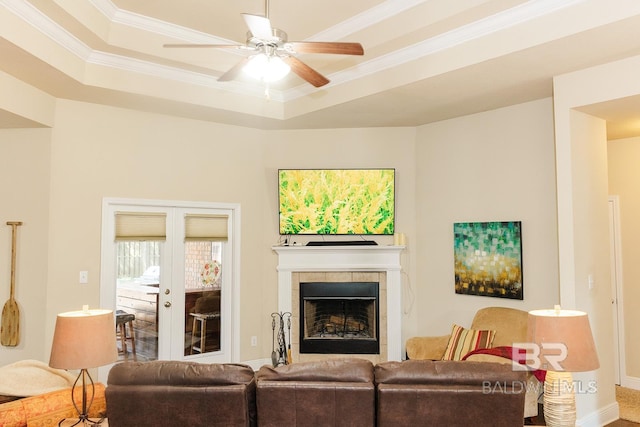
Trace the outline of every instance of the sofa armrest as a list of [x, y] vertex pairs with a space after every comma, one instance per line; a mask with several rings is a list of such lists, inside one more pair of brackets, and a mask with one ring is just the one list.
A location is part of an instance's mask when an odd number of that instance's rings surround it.
[[425, 337], [413, 337], [408, 339], [406, 343], [406, 349], [408, 359], [423, 360], [441, 360], [444, 355], [450, 336], [449, 334], [445, 336]]

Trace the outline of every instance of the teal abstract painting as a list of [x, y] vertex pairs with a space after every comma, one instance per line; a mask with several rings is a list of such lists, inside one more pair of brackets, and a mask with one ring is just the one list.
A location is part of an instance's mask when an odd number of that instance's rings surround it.
[[523, 300], [522, 251], [521, 222], [517, 221], [507, 222], [467, 222], [454, 224], [454, 251], [455, 293], [462, 294], [515, 299]]

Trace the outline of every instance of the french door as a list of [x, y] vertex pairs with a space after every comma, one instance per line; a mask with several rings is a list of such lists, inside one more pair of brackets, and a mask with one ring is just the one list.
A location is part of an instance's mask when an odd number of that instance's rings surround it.
[[104, 199], [103, 204], [101, 274], [101, 307], [135, 315], [136, 356], [132, 354], [131, 345], [123, 360], [191, 360], [207, 363], [236, 362], [238, 357], [239, 307], [238, 295], [239, 273], [239, 206], [227, 204], [134, 200], [124, 199]]

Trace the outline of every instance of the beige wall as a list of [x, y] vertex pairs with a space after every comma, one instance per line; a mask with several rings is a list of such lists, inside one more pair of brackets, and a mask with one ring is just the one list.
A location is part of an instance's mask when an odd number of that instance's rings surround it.
[[[103, 196], [234, 202], [242, 204], [242, 359], [268, 358], [270, 331], [264, 320], [276, 306], [275, 256], [269, 247], [277, 241], [275, 171], [279, 167], [395, 166], [398, 171], [398, 230], [407, 233], [409, 247], [404, 257], [405, 337], [421, 333], [445, 333], [453, 321], [467, 324], [479, 306], [502, 304], [525, 309], [550, 305], [558, 299], [558, 276], [560, 299], [565, 306], [588, 310], [603, 367], [598, 372], [598, 395], [578, 395], [578, 417], [614, 409], [610, 339], [612, 317], [605, 293], [609, 265], [596, 247], [606, 247], [603, 230], [591, 231], [577, 215], [596, 206], [592, 219], [601, 228], [600, 182], [594, 181], [596, 193], [580, 183], [592, 166], [602, 176], [600, 141], [603, 121], [571, 113], [581, 106], [640, 94], [640, 80], [629, 77], [640, 67], [640, 56], [554, 78], [554, 109], [547, 99], [416, 128], [320, 130], [268, 132], [67, 101], [56, 101], [3, 74], [0, 82], [3, 89], [30, 93], [19, 106], [2, 101], [45, 129], [0, 130], [1, 221], [22, 219], [17, 297], [23, 312], [23, 340], [18, 348], [0, 348], [0, 363], [27, 358], [47, 359], [56, 312], [98, 302], [100, 207]], [[525, 300], [521, 302], [453, 294], [451, 226], [454, 221], [517, 219], [523, 220]], [[0, 286], [1, 301], [8, 299], [9, 232], [1, 226], [0, 267], [6, 286]], [[552, 151], [554, 134], [556, 141], [558, 236], [556, 241]], [[577, 150], [580, 137], [589, 135], [589, 128], [596, 131], [593, 149]], [[596, 273], [597, 292], [590, 292], [583, 284], [588, 272]], [[89, 285], [77, 284], [79, 270], [89, 270]], [[257, 348], [247, 346], [251, 334], [261, 337]]]
[[[561, 282], [564, 288], [561, 302], [564, 307], [582, 310], [588, 313], [601, 367], [595, 371], [574, 374], [574, 378], [582, 384], [581, 389], [589, 390], [589, 383], [597, 385], [598, 394], [586, 392], [578, 395], [576, 403], [579, 417], [615, 402], [613, 356], [612, 345], [613, 315], [611, 309], [608, 214], [607, 166], [606, 161], [606, 121], [574, 110], [570, 112], [571, 148], [573, 155], [571, 174], [572, 185], [573, 231], [572, 241], [574, 260], [573, 265], [563, 264], [565, 276], [561, 275]], [[589, 288], [589, 275], [593, 278], [593, 288]]]
[[[268, 203], [264, 208], [263, 226], [269, 231], [265, 235], [263, 251], [267, 256], [263, 258], [265, 276], [273, 286], [268, 288], [268, 299], [273, 298], [273, 304], [264, 308], [262, 319], [266, 319], [270, 312], [276, 311], [277, 256], [269, 248], [277, 241], [277, 168], [297, 168], [332, 167], [339, 168], [362, 167], [396, 167], [396, 230], [407, 235], [407, 248], [401, 256], [403, 285], [405, 290], [415, 281], [416, 261], [416, 248], [421, 244], [415, 239], [416, 231], [416, 216], [415, 177], [417, 165], [415, 159], [415, 148], [416, 132], [415, 128], [372, 128], [370, 129], [350, 129], [283, 131], [265, 132], [263, 142], [269, 147], [264, 150], [264, 165], [263, 176]], [[404, 338], [411, 336], [416, 313], [415, 302], [410, 298], [406, 298], [403, 312]], [[270, 322], [264, 322], [262, 330], [263, 341], [270, 343], [271, 337]], [[391, 244], [394, 240], [389, 235], [375, 239], [381, 244]], [[295, 240], [301, 244], [309, 240], [301, 236]], [[263, 351], [262, 356], [268, 354]]]
[[[58, 101], [55, 127], [49, 132], [51, 141], [49, 231], [48, 264], [45, 311], [33, 306], [28, 310], [30, 318], [40, 326], [46, 342], [30, 356], [46, 360], [56, 313], [99, 303], [99, 285], [101, 204], [103, 197], [232, 202], [242, 204], [241, 360], [268, 357], [270, 335], [269, 314], [277, 308], [275, 256], [270, 247], [277, 242], [276, 170], [281, 167], [395, 167], [397, 171], [397, 230], [407, 234], [408, 250], [403, 254], [404, 336], [447, 331], [454, 320], [467, 325], [476, 309], [486, 305], [506, 305], [527, 309], [550, 305], [556, 288], [554, 253], [554, 203], [550, 123], [550, 100], [544, 100], [420, 128], [307, 130], [303, 131], [260, 131], [69, 101]], [[524, 232], [525, 301], [517, 301], [453, 295], [451, 223], [460, 220], [499, 220], [503, 219], [523, 220]], [[89, 285], [78, 285], [78, 271], [89, 270]], [[3, 359], [16, 360], [24, 356], [2, 352]], [[249, 347], [251, 335], [259, 336], [259, 347]], [[498, 189], [488, 197], [480, 196], [488, 186]], [[39, 160], [47, 164], [49, 153], [38, 153]], [[24, 163], [33, 155], [31, 151], [20, 156]], [[381, 243], [390, 243], [392, 238], [381, 238]], [[483, 180], [476, 179], [480, 169]]]
[[10, 129], [0, 131], [0, 302], [3, 306], [9, 298], [10, 285], [11, 227], [6, 225], [6, 221], [22, 221], [23, 225], [17, 229], [16, 268], [16, 298], [20, 311], [20, 341], [17, 347], [0, 347], [0, 363], [32, 358], [47, 360], [50, 347], [46, 346], [44, 325], [46, 318], [45, 311], [48, 294], [47, 284], [48, 244], [50, 153], [51, 129]]
[[[413, 285], [418, 315], [416, 334], [441, 335], [449, 333], [453, 322], [468, 327], [476, 310], [488, 306], [505, 306], [526, 310], [549, 307], [558, 302], [559, 294], [558, 280], [556, 216], [553, 125], [551, 99], [546, 99], [428, 125], [419, 128], [416, 146], [417, 171], [416, 184], [418, 247], [417, 281]], [[510, 221], [522, 221], [524, 301], [455, 294], [453, 266], [453, 222]]]
[[[103, 197], [240, 203], [242, 209], [241, 272], [241, 360], [250, 360], [269, 357], [271, 346], [270, 313], [277, 310], [277, 290], [276, 257], [271, 248], [277, 241], [277, 168], [285, 167], [395, 167], [398, 175], [398, 228], [409, 234], [413, 233], [414, 197], [414, 129], [367, 129], [285, 132], [268, 132], [170, 117], [96, 105], [60, 100], [57, 106], [55, 127], [47, 132], [47, 151], [24, 150], [18, 153], [17, 169], [25, 172], [33, 156], [46, 165], [44, 178], [35, 182], [51, 186], [51, 200], [48, 213], [27, 205], [18, 206], [16, 210], [42, 213], [41, 220], [49, 223], [49, 245], [43, 244], [40, 257], [44, 280], [40, 280], [46, 299], [33, 296], [41, 305], [27, 307], [28, 319], [39, 327], [39, 335], [28, 334], [28, 339], [37, 340], [40, 346], [29, 353], [28, 357], [47, 360], [57, 312], [76, 309], [85, 304], [96, 306], [99, 301], [101, 209]], [[26, 358], [26, 354], [0, 350], [0, 363]], [[89, 271], [89, 285], [78, 285], [79, 270]], [[250, 347], [250, 336], [259, 337], [257, 347]], [[7, 180], [11, 177], [8, 170], [1, 170], [0, 178]], [[381, 243], [391, 243], [392, 237], [385, 237]], [[30, 191], [31, 184], [27, 179], [26, 190]], [[5, 132], [0, 142], [5, 145]], [[24, 257], [32, 257], [30, 250]]]
[[625, 355], [626, 365], [626, 375], [640, 379], [640, 360], [637, 356], [640, 352], [640, 331], [635, 325], [640, 325], [640, 313], [637, 309], [637, 303], [640, 299], [640, 265], [637, 261], [640, 257], [640, 202], [640, 191], [638, 187], [640, 180], [640, 137], [608, 141], [608, 166], [609, 194], [619, 196], [620, 219], [622, 254], [622, 275], [621, 279], [623, 299]]
[[[608, 195], [606, 123], [603, 119], [585, 114], [577, 111], [590, 105], [640, 94], [640, 81], [631, 77], [640, 66], [640, 56], [626, 59], [560, 76], [554, 77], [554, 108], [558, 190], [558, 220], [561, 302], [567, 308], [576, 308], [588, 312], [600, 360], [600, 370], [575, 375], [582, 382], [596, 381], [598, 393], [582, 393], [577, 395], [577, 406], [578, 418], [594, 425], [601, 425], [618, 418], [618, 407], [615, 400], [613, 342], [613, 316], [611, 302], [607, 199]], [[588, 275], [593, 275], [594, 287], [590, 290], [588, 283]], [[622, 376], [623, 385], [628, 384], [631, 378]], [[638, 386], [637, 378], [634, 383]]]

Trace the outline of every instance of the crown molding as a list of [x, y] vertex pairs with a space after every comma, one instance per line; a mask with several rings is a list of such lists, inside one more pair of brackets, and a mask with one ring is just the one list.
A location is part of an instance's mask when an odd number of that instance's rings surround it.
[[185, 27], [170, 23], [154, 18], [117, 8], [110, 0], [87, 0], [113, 24], [118, 24], [137, 29], [144, 32], [149, 32], [170, 38], [192, 43], [221, 44], [237, 44], [236, 41], [229, 40]]
[[[412, 45], [361, 63], [353, 67], [341, 71], [330, 76], [331, 81], [327, 87], [342, 84], [363, 76], [370, 75], [420, 59], [482, 37], [535, 19], [574, 5], [585, 2], [587, 0], [531, 0], [525, 3], [433, 37]], [[305, 95], [310, 92], [301, 92], [296, 87], [287, 91], [284, 96], [285, 102]], [[414, 1], [415, 5], [420, 1]]]
[[357, 66], [359, 75], [369, 75], [431, 55], [483, 37], [524, 23], [586, 1], [587, 0], [532, 0], [515, 7], [460, 27], [390, 53], [362, 63]]
[[341, 22], [306, 39], [306, 41], [340, 40], [388, 19], [405, 11], [428, 1], [429, 0], [388, 0], [351, 18]]
[[[93, 51], [86, 61], [91, 64], [138, 74], [142, 74], [157, 78], [185, 83], [233, 93], [240, 95], [260, 98], [264, 98], [264, 89], [260, 84], [253, 85], [241, 84], [237, 82], [218, 82], [217, 77], [205, 74], [137, 59], [99, 51]], [[282, 95], [276, 92], [271, 92], [270, 100], [278, 101], [283, 101]]]
[[20, 0], [0, 0], [0, 4], [24, 21], [33, 27], [56, 43], [80, 58], [84, 60], [88, 58], [92, 51], [89, 47], [44, 14], [29, 2]]
[[[369, 75], [410, 62], [482, 37], [535, 19], [588, 0], [531, 0], [517, 6], [388, 54], [363, 62], [358, 65], [330, 75], [330, 82], [327, 88], [345, 83], [365, 75]], [[264, 89], [259, 85], [220, 83], [212, 76], [124, 56], [94, 50], [53, 21], [28, 2], [21, 0], [0, 0], [0, 4], [44, 34], [52, 40], [86, 62], [99, 65], [186, 83], [200, 85], [243, 95], [264, 97]], [[119, 9], [109, 0], [87, 0], [112, 22], [129, 26], [173, 38], [196, 43], [236, 43], [231, 41], [148, 17]], [[309, 39], [342, 38], [419, 4], [427, 0], [388, 0], [375, 7], [316, 35]], [[270, 100], [285, 102], [312, 93], [314, 88], [306, 87], [302, 89], [298, 87], [284, 91], [270, 90]]]

